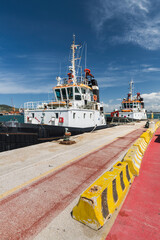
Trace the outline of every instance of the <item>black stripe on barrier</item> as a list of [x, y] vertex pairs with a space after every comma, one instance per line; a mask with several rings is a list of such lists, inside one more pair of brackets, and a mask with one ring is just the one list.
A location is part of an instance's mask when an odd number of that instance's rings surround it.
[[128, 165], [126, 165], [126, 175], [129, 183], [130, 179], [131, 180], [128, 168]]
[[105, 219], [109, 214], [108, 206], [107, 197], [107, 187], [102, 193], [102, 214]]
[[120, 177], [120, 182], [122, 190], [124, 191], [125, 187], [125, 185], [123, 179], [123, 172], [121, 170]]
[[116, 201], [117, 203], [118, 197], [116, 185], [116, 180], [115, 178], [112, 182], [113, 198], [115, 203]]

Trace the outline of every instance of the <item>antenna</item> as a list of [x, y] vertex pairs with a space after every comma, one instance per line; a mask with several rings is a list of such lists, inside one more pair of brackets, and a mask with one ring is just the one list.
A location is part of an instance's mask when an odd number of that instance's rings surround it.
[[133, 83], [134, 85], [133, 79], [131, 79], [130, 84], [130, 90], [131, 100], [132, 102], [133, 94]]
[[85, 43], [85, 68], [86, 70], [87, 60], [87, 43]]
[[70, 70], [72, 74], [72, 79], [73, 83], [76, 83], [77, 81], [76, 71], [75, 66], [75, 61], [78, 59], [75, 57], [75, 53], [77, 49], [78, 46], [79, 48], [79, 45], [76, 45], [75, 42], [75, 36], [73, 33], [73, 44], [71, 45], [72, 53], [71, 63], [72, 65], [70, 69]]
[[73, 43], [75, 43], [75, 34], [73, 34]]
[[[79, 60], [79, 62], [78, 62], [78, 67], [77, 67], [77, 77], [79, 73], [79, 68], [81, 68], [81, 76], [82, 76], [82, 67], [80, 65], [81, 64], [82, 56], [83, 55], [84, 44], [83, 45], [79, 45], [79, 53], [77, 54], [77, 60]], [[82, 48], [82, 49], [81, 48]], [[80, 50], [81, 49], [81, 50]]]
[[60, 60], [59, 69], [59, 76], [61, 76], [61, 62]]

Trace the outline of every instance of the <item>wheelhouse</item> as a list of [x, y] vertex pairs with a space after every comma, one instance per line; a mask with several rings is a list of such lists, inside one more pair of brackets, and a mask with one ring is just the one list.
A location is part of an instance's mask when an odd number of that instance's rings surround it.
[[143, 109], [144, 107], [144, 102], [138, 101], [134, 101], [126, 102], [128, 101], [123, 101], [122, 104], [122, 109], [141, 109], [139, 108]]
[[59, 87], [54, 87], [53, 89], [56, 101], [59, 102], [64, 101], [68, 101], [72, 102], [77, 101], [87, 100], [91, 102], [93, 101], [93, 92], [91, 88], [89, 86], [85, 85], [73, 85], [63, 86], [63, 85]]

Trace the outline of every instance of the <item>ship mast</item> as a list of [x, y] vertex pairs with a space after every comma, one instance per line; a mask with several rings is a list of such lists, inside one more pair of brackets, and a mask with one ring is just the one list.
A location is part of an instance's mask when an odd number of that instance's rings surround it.
[[130, 84], [130, 98], [132, 102], [133, 96], [133, 83], [134, 85], [133, 79], [131, 79]]
[[75, 48], [76, 50], [79, 45], [75, 45], [75, 35], [73, 35], [73, 44], [71, 45], [72, 53], [72, 57], [71, 62], [72, 66], [71, 69], [73, 77], [72, 76], [73, 83], [77, 84], [76, 83], [77, 80], [76, 77], [75, 62], [76, 59], [77, 61], [77, 58], [75, 58]]

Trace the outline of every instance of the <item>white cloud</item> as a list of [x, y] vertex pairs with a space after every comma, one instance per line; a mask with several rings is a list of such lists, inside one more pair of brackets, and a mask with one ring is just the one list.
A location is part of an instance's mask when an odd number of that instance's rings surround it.
[[150, 68], [145, 68], [141, 71], [146, 72], [160, 72], [160, 68], [148, 67]]
[[156, 17], [158, 18], [153, 18], [152, 20], [148, 18], [141, 19], [140, 23], [135, 24], [131, 30], [129, 31], [128, 36], [126, 33], [123, 39], [119, 39], [125, 42], [126, 41], [135, 43], [141, 46], [150, 50], [155, 50], [160, 48], [160, 16]]
[[[43, 54], [39, 54], [27, 55], [26, 54], [20, 55], [10, 55], [3, 57], [1, 66], [0, 71], [0, 94], [16, 94], [31, 93], [36, 94], [43, 93], [47, 93], [51, 91], [53, 86], [56, 84], [56, 75], [58, 74], [57, 67], [58, 64], [55, 55], [53, 58], [51, 54], [47, 53]], [[1, 57], [0, 60], [1, 62]], [[20, 68], [19, 66], [20, 63]]]
[[113, 112], [115, 109], [119, 109], [120, 108], [120, 104], [108, 104], [104, 103], [103, 106], [104, 104], [104, 112], [107, 113]]
[[99, 0], [97, 5], [94, 5], [93, 10], [95, 17], [91, 16], [91, 19], [95, 26], [98, 32], [101, 29], [106, 21], [111, 19], [120, 18], [126, 18], [126, 14], [128, 16], [128, 20], [127, 22], [129, 25], [131, 20], [129, 17], [133, 16], [137, 16], [140, 12], [143, 15], [145, 15], [149, 10], [150, 1], [146, 0], [137, 0], [139, 1], [133, 0], [120, 0], [122, 1], [116, 0], [112, 1], [108, 0]]
[[[145, 108], [147, 111], [160, 112], [160, 92], [151, 92], [153, 93], [145, 94], [140, 95], [144, 98]], [[114, 111], [116, 109], [120, 109], [122, 99], [118, 98], [119, 99], [115, 99], [120, 103], [115, 103], [117, 102], [112, 99], [108, 100], [108, 103], [104, 103], [104, 111], [107, 113]]]
[[34, 74], [32, 75], [19, 73], [9, 72], [11, 73], [4, 72], [0, 72], [0, 94], [16, 94], [33, 93], [37, 94], [38, 93], [48, 93], [52, 88], [55, 83], [53, 80], [53, 84], [46, 83], [47, 76], [49, 78], [48, 74], [42, 73]]
[[[131, 42], [149, 50], [155, 50], [160, 48], [160, 16], [159, 11], [155, 11], [159, 7], [155, 4], [158, 4], [158, 0], [120, 0], [122, 1], [116, 0], [112, 1], [108, 0], [99, 0], [97, 4], [93, 7], [93, 11], [91, 15], [91, 21], [99, 36], [102, 35], [104, 36], [106, 31], [112, 29], [112, 41], [115, 43], [119, 42], [123, 43], [127, 42]], [[110, 24], [112, 19], [112, 23], [117, 21], [122, 29], [118, 34], [117, 31], [114, 31], [114, 27]]]
[[151, 92], [153, 93], [146, 94], [142, 94], [143, 99], [144, 97], [145, 102], [149, 103], [152, 102], [152, 103], [157, 102], [155, 103], [159, 102], [160, 104], [160, 92]]
[[142, 94], [142, 96], [144, 99], [145, 106], [148, 111], [159, 111], [160, 113], [160, 92], [151, 92], [153, 93], [146, 94]]
[[0, 94], [22, 94], [31, 93], [35, 94], [42, 93], [46, 93], [50, 92], [53, 86], [54, 85], [49, 84], [41, 86], [35, 86], [34, 84], [34, 87], [23, 84], [18, 84], [17, 82], [13, 82], [13, 81], [8, 80], [4, 82], [0, 82]]

